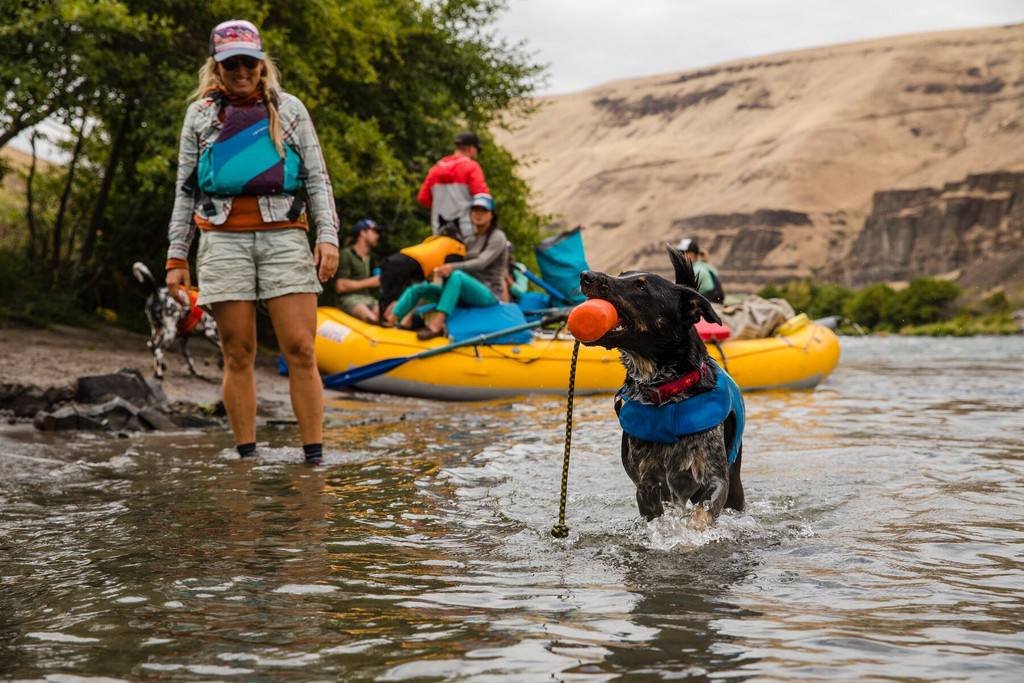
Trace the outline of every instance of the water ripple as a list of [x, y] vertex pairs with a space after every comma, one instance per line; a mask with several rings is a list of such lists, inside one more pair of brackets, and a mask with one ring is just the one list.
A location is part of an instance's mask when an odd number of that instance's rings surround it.
[[619, 433], [608, 396], [580, 397], [576, 400], [564, 541], [548, 534], [557, 517], [565, 430], [565, 397], [535, 397], [462, 404], [354, 395], [329, 402], [324, 468], [304, 468], [292, 425], [261, 429], [261, 458], [239, 463], [227, 435], [219, 431], [119, 437], [42, 434], [15, 428], [0, 432], [0, 668], [10, 680], [92, 681], [155, 680], [662, 680], [667, 678], [787, 680], [1016, 680], [1024, 661], [1019, 612], [1024, 596], [1024, 433], [1024, 350], [1018, 339], [844, 339], [841, 366], [817, 391], [750, 394], [743, 467], [748, 509], [724, 514], [710, 531], [686, 529], [687, 509], [674, 506], [652, 523], [637, 516], [633, 488], [619, 461]]

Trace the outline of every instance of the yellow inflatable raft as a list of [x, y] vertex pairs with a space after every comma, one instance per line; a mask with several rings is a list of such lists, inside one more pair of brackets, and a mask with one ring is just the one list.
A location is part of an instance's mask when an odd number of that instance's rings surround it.
[[[532, 393], [564, 394], [567, 390], [574, 338], [565, 331], [536, 330], [530, 343], [515, 345], [481, 345], [460, 347], [427, 358], [411, 360], [383, 373], [354, 385], [363, 390], [400, 395], [451, 400], [478, 400]], [[833, 331], [799, 316], [790, 321], [785, 335], [753, 340], [728, 340], [708, 345], [709, 354], [727, 370], [743, 390], [813, 388], [833, 370], [839, 359], [839, 342]], [[320, 371], [327, 375], [387, 359], [411, 356], [431, 348], [446, 346], [448, 339], [418, 340], [414, 332], [384, 328], [363, 322], [331, 307], [319, 307], [315, 350]], [[577, 394], [616, 392], [625, 378], [618, 351], [580, 345], [575, 384]]]

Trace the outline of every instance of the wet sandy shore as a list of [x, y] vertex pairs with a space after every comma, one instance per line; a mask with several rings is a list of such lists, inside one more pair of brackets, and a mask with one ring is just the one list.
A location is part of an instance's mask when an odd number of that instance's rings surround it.
[[[59, 400], [73, 395], [78, 377], [108, 374], [126, 368], [137, 369], [146, 378], [153, 377], [153, 356], [146, 347], [147, 336], [111, 326], [99, 326], [90, 329], [56, 325], [46, 328], [31, 327], [21, 323], [0, 320], [0, 404], [10, 412], [19, 399], [26, 406], [30, 396], [44, 396]], [[170, 405], [210, 407], [220, 402], [220, 373], [216, 348], [197, 338], [189, 344], [202, 378], [191, 375], [177, 345], [166, 356], [168, 368], [160, 385]], [[277, 373], [277, 353], [261, 349], [257, 356], [256, 381], [262, 412], [279, 413], [281, 417], [291, 417], [287, 378]]]

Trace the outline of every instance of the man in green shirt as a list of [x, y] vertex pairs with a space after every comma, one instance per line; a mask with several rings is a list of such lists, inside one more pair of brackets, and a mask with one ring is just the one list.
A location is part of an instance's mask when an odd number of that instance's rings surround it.
[[370, 263], [370, 252], [379, 240], [381, 228], [371, 219], [365, 218], [355, 223], [351, 235], [347, 238], [345, 248], [341, 250], [334, 288], [337, 295], [336, 306], [344, 312], [368, 322], [379, 323], [379, 291], [380, 281], [379, 274], [372, 274]]

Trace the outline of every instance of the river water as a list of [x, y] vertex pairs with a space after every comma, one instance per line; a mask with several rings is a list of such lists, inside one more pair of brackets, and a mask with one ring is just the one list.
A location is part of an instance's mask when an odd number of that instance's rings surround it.
[[764, 681], [1021, 681], [1024, 667], [1024, 337], [959, 339], [843, 338], [839, 368], [815, 391], [748, 394], [743, 474], [749, 508], [742, 513], [726, 512], [711, 531], [690, 532], [680, 508], [649, 524], [636, 514], [633, 489], [618, 460], [619, 433], [608, 396], [577, 398], [567, 505], [568, 540], [554, 540], [564, 442], [564, 398], [542, 397], [464, 404], [359, 395], [330, 403], [326, 465], [312, 470], [298, 464], [297, 433], [289, 423], [265, 428], [263, 456], [253, 463], [239, 463], [221, 429], [121, 438], [97, 434], [46, 435], [18, 426], [0, 431], [0, 679], [103, 682], [120, 680], [563, 681], [757, 680]]

